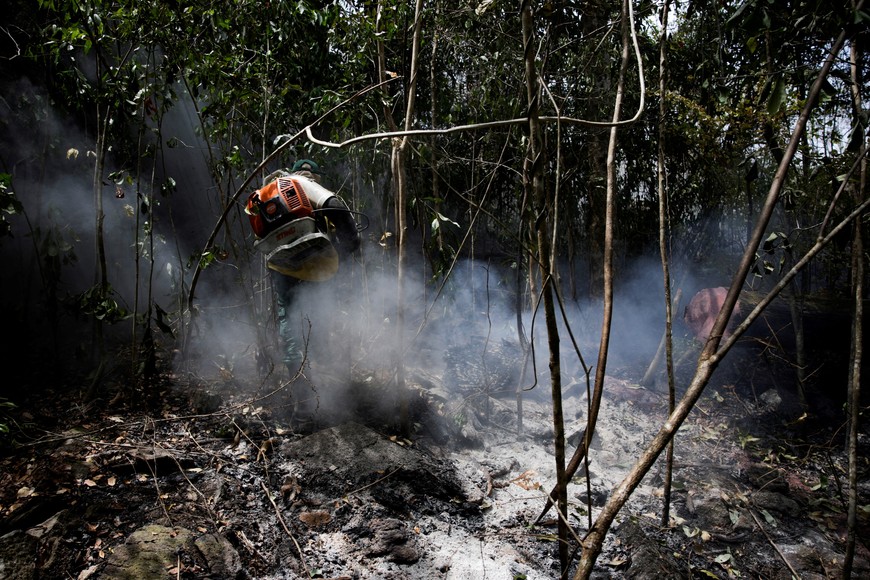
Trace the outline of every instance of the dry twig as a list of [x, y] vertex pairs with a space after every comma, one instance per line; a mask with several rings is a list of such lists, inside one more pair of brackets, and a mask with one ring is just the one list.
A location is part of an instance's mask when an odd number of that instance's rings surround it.
[[294, 544], [299, 554], [300, 562], [307, 578], [312, 576], [305, 563], [304, 556], [302, 549], [295, 537], [289, 529], [281, 514], [279, 509], [272, 496], [265, 484], [261, 481], [261, 486], [265, 493], [267, 498], [274, 508], [278, 521], [285, 532]]
[[764, 528], [754, 511], [750, 509], [749, 512], [759, 529], [763, 534], [779, 557], [785, 564], [794, 578], [800, 578], [801, 576], [793, 567]]

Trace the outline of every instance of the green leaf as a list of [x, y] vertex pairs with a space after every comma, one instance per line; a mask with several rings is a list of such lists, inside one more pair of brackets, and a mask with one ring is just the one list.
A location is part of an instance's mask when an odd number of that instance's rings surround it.
[[177, 184], [173, 177], [167, 177], [165, 181], [161, 186], [161, 193], [165, 196], [169, 195], [176, 191], [177, 187]]
[[745, 449], [748, 444], [753, 443], [760, 441], [760, 439], [751, 435], [740, 433], [739, 436], [739, 441], [741, 449]]
[[747, 0], [740, 5], [732, 16], [728, 20], [726, 24], [729, 27], [733, 25], [742, 21], [744, 14], [754, 3], [752, 0]]
[[437, 220], [444, 222], [446, 222], [451, 224], [458, 228], [460, 227], [458, 223], [445, 217], [445, 216], [438, 212], [436, 212]]
[[687, 526], [683, 526], [683, 531], [687, 538], [692, 538], [700, 534], [700, 529], [696, 527], [695, 528], [691, 528]]
[[729, 518], [732, 524], [732, 525], [736, 525], [738, 523], [740, 514], [737, 510], [729, 510]]
[[168, 315], [160, 306], [155, 303], [155, 310], [156, 316], [154, 320], [160, 330], [166, 334], [170, 336], [175, 336], [174, 332], [168, 321]]
[[746, 44], [747, 48], [751, 54], [755, 53], [758, 47], [757, 37], [753, 36], [747, 40]]
[[774, 115], [780, 111], [785, 100], [785, 83], [782, 77], [778, 77], [771, 91], [767, 104], [767, 111], [770, 115]]

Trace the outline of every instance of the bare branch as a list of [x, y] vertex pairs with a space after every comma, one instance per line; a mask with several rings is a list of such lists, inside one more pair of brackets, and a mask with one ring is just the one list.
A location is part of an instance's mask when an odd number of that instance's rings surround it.
[[[406, 126], [406, 130], [383, 132], [359, 136], [339, 142], [325, 141], [317, 138], [311, 133], [310, 128], [306, 128], [306, 136], [312, 142], [323, 147], [334, 148], [344, 148], [354, 144], [367, 141], [376, 140], [422, 136], [435, 136], [442, 135], [517, 125], [527, 125], [529, 121], [528, 117], [517, 118], [462, 125], [440, 129], [420, 129], [412, 130]], [[645, 78], [637, 36], [633, 8], [629, 2], [630, 34], [639, 71], [640, 99], [637, 110], [632, 118], [625, 120], [597, 121], [558, 116], [541, 116], [537, 119], [542, 123], [557, 123], [602, 128], [609, 128], [630, 125], [636, 122], [645, 111]]]

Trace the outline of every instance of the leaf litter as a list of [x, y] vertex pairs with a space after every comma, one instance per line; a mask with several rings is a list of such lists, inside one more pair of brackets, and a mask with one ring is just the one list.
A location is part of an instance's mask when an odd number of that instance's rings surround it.
[[[215, 392], [222, 402], [214, 413], [196, 413], [191, 404], [202, 384], [167, 384], [163, 407], [146, 414], [122, 407], [75, 417], [62, 397], [42, 398], [39, 407], [21, 409], [33, 416], [32, 440], [5, 452], [0, 463], [0, 534], [8, 544], [27, 536], [34, 577], [109, 577], [122, 566], [117, 557], [139, 532], [178, 541], [163, 572], [174, 577], [221, 577], [215, 570], [240, 578], [558, 578], [555, 514], [535, 523], [555, 478], [550, 405], [531, 396], [524, 404], [524, 434], [516, 434], [516, 410], [510, 400], [494, 400], [487, 416], [474, 414], [483, 443], [475, 446], [455, 434], [434, 404], [417, 413], [418, 432], [405, 438], [384, 417], [370, 416], [300, 430], [279, 408], [238, 391]], [[594, 578], [636, 578], [645, 569], [669, 570], [674, 577], [753, 578], [834, 577], [841, 566], [846, 514], [841, 489], [846, 458], [835, 441], [838, 426], [827, 418], [786, 431], [784, 418], [747, 403], [748, 397], [725, 387], [705, 396], [677, 437], [675, 481], [670, 522], [661, 525], [663, 466], [658, 464], [635, 492], [605, 544]], [[614, 398], [606, 399], [589, 457], [589, 496], [584, 477], [575, 477], [569, 490], [569, 521], [580, 537], [613, 487], [619, 483], [663, 419], [664, 397], [623, 380], [610, 378]], [[569, 433], [581, 431], [585, 398], [567, 398]], [[856, 568], [868, 572], [866, 545], [860, 541]], [[869, 509], [859, 510], [860, 531], [866, 535]], [[863, 454], [861, 486], [867, 489], [867, 459]], [[448, 427], [426, 424], [445, 420]]]

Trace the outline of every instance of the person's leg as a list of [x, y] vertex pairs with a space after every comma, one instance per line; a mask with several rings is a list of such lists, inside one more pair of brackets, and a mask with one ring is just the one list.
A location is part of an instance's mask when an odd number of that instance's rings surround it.
[[296, 375], [303, 361], [302, 343], [298, 318], [292, 314], [298, 307], [295, 303], [296, 294], [300, 284], [299, 280], [291, 277], [282, 275], [274, 271], [270, 271], [273, 289], [275, 293], [278, 331], [280, 342], [282, 360], [292, 378]]
[[287, 368], [291, 379], [295, 378], [289, 388], [293, 411], [293, 417], [304, 422], [309, 421], [311, 413], [315, 412], [319, 405], [316, 390], [305, 374], [299, 374], [305, 355], [305, 342], [301, 306], [298, 302], [302, 281], [272, 271], [272, 283], [276, 298], [276, 306], [279, 338], [283, 363]]

